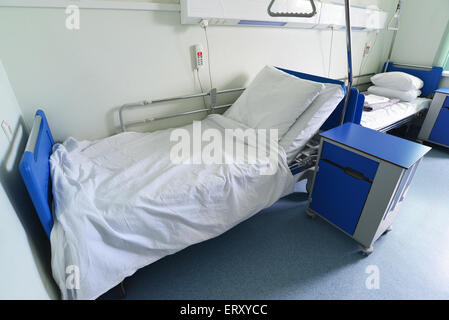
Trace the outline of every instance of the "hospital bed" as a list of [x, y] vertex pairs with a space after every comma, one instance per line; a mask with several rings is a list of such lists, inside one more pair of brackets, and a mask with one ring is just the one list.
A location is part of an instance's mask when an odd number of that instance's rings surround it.
[[[163, 129], [152, 135], [129, 132], [89, 144], [67, 142], [66, 148], [84, 148], [94, 160], [102, 165], [94, 170], [76, 165], [71, 166], [69, 159], [57, 148], [55, 152], [59, 152], [60, 169], [53, 171], [53, 182], [50, 177], [50, 158], [55, 144], [45, 113], [41, 110], [37, 110], [27, 145], [20, 164], [20, 170], [26, 186], [43, 227], [52, 244], [52, 269], [65, 298], [95, 298], [121, 282], [140, 268], [195, 243], [209, 239], [218, 235], [278, 200], [285, 195], [285, 185], [295, 182], [294, 176], [313, 166], [315, 161], [300, 156], [290, 164], [281, 164], [280, 174], [265, 177], [259, 184], [252, 183], [251, 168], [239, 169], [237, 175], [231, 177], [239, 183], [233, 184], [214, 171], [209, 175], [200, 170], [216, 170], [212, 167], [164, 167], [169, 162], [166, 148], [158, 137], [168, 134]], [[65, 228], [54, 228], [53, 197], [56, 193], [68, 202], [75, 201], [78, 209], [86, 212], [82, 221], [70, 228], [72, 222], [67, 215], [58, 216], [59, 225], [67, 224]], [[136, 170], [136, 163], [144, 164], [138, 169], [142, 176], [129, 180], [129, 171], [100, 181], [89, 175], [96, 170], [106, 170], [113, 171], [117, 163], [129, 160], [122, 153], [135, 152], [129, 164], [130, 170]], [[343, 121], [359, 124], [365, 99], [355, 87], [351, 89]], [[65, 282], [67, 265], [71, 262], [85, 274], [87, 269], [97, 268], [89, 274], [92, 280], [80, 278], [85, 290], [82, 294], [74, 288], [61, 288]], [[339, 85], [346, 91], [344, 82], [284, 69], [280, 69], [293, 76], [312, 81]], [[342, 117], [344, 99], [323, 124], [320, 130], [326, 130], [338, 126]], [[90, 193], [79, 191], [79, 179], [87, 181], [88, 186], [98, 183], [107, 183], [112, 194], [99, 194], [93, 186]], [[149, 216], [147, 211], [143, 210], [145, 206], [152, 206], [164, 211], [156, 213], [171, 217], [168, 222]], [[218, 91], [214, 89], [206, 94], [212, 97], [208, 111], [227, 107], [216, 106], [216, 95], [228, 93], [233, 90]], [[124, 120], [123, 111], [152, 103], [126, 104], [120, 112], [121, 127], [124, 132], [129, 125]], [[137, 233], [118, 233], [114, 228], [118, 221]], [[222, 116], [207, 117], [205, 123], [214, 126], [213, 122], [229, 121]], [[154, 100], [153, 103], [202, 97], [200, 95]], [[139, 199], [139, 193], [142, 188], [155, 195], [153, 199]], [[118, 156], [105, 159], [101, 151], [111, 147]], [[156, 174], [158, 170], [171, 170], [177, 174], [162, 178]], [[111, 270], [118, 262], [129, 261], [129, 265], [121, 266], [115, 275]], [[152, 140], [157, 149], [149, 150], [143, 142], [146, 138]], [[90, 210], [101, 208], [106, 213], [100, 217], [90, 214]], [[205, 207], [214, 210], [212, 215], [208, 210], [207, 222], [200, 214]], [[62, 262], [55, 257], [56, 252], [65, 252], [67, 260]], [[150, 258], [141, 259], [139, 255], [150, 252], [146, 246], [153, 247]], [[69, 236], [80, 240], [69, 243], [60, 243]], [[184, 226], [175, 233], [171, 231], [178, 222]], [[79, 266], [80, 255], [87, 256], [86, 263]], [[133, 215], [116, 214], [111, 217], [110, 212], [132, 212]], [[160, 190], [161, 184], [166, 188], [171, 188], [173, 192], [165, 193]], [[199, 192], [203, 201], [199, 207], [195, 199]], [[219, 197], [220, 193], [231, 194], [225, 201]], [[100, 286], [103, 278], [105, 282], [101, 288], [92, 288], [88, 286]], [[199, 186], [192, 183], [196, 179], [202, 179]], [[154, 118], [139, 121], [145, 123], [152, 122]], [[57, 188], [65, 182], [66, 186], [64, 190]], [[182, 198], [183, 194], [191, 195], [190, 199]], [[100, 261], [92, 262], [98, 256], [102, 257]], [[57, 208], [61, 213], [66, 208]], [[65, 170], [68, 178], [61, 174]], [[132, 205], [127, 201], [133, 197]], [[115, 210], [110, 210], [110, 206], [114, 206]], [[173, 205], [179, 206], [175, 211]], [[215, 187], [218, 196], [213, 192]], [[147, 161], [145, 157], [154, 159]]]
[[397, 64], [390, 62], [383, 67], [388, 72], [398, 71], [410, 74], [419, 78], [425, 83], [421, 90], [422, 94], [416, 100], [409, 102], [401, 101], [385, 108], [373, 111], [363, 111], [360, 124], [365, 127], [379, 131], [386, 132], [404, 126], [408, 126], [415, 122], [418, 123], [423, 120], [432, 100], [426, 97], [430, 96], [438, 87], [443, 71], [441, 67], [431, 67]]

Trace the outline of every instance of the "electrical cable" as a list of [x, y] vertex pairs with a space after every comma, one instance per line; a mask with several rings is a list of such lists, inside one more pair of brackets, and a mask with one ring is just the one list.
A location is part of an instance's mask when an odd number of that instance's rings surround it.
[[331, 66], [332, 56], [333, 45], [334, 31], [334, 26], [332, 26], [331, 29], [331, 40], [329, 53], [328, 68], [328, 73], [327, 75], [329, 79], [330, 77]]
[[[359, 72], [358, 75], [362, 75], [363, 73], [364, 68], [367, 62], [369, 57], [369, 53], [365, 55], [363, 55], [361, 63], [359, 68]], [[378, 36], [378, 32], [376, 30], [376, 33], [374, 41], [372, 46], [370, 47], [369, 52], [370, 52], [375, 49], [374, 48], [376, 44]], [[361, 78], [356, 78], [355, 81], [356, 82], [355, 85], [358, 85], [360, 81], [358, 80]], [[365, 47], [364, 50], [366, 49]]]
[[[195, 69], [196, 71], [198, 82], [200, 87], [201, 93], [204, 93], [203, 87], [201, 81], [199, 73], [199, 69]], [[203, 96], [202, 99], [203, 99], [204, 107], [207, 108], [206, 99], [205, 101], [205, 96]]]
[[203, 27], [205, 34], [207, 49], [207, 55], [208, 69], [210, 85], [210, 89], [214, 88], [213, 87], [213, 85], [211, 73], [211, 56], [209, 47], [209, 43], [207, 30], [207, 26], [205, 26]]

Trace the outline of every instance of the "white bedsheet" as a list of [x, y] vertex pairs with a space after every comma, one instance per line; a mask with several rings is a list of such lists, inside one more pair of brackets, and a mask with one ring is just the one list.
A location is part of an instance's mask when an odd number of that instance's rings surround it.
[[418, 98], [411, 102], [406, 102], [402, 101], [400, 102], [385, 108], [373, 111], [363, 111], [361, 121], [362, 126], [376, 130], [380, 129], [415, 114], [424, 109], [428, 109], [431, 103], [431, 99], [423, 98]]
[[[57, 145], [50, 159], [56, 218], [51, 234], [52, 265], [53, 275], [65, 299], [94, 299], [113, 287], [142, 267], [191, 245], [217, 236], [293, 191], [294, 179], [287, 165], [285, 151], [280, 147], [278, 152], [279, 166], [274, 175], [261, 175], [259, 165], [237, 164], [222, 165], [218, 164], [173, 164], [169, 158], [171, 145], [169, 138], [171, 129], [149, 133], [124, 133], [93, 142], [68, 139], [61, 145]], [[247, 128], [243, 125], [220, 115], [209, 115], [202, 123], [202, 129], [215, 128], [223, 132], [225, 128]], [[79, 273], [79, 289], [76, 289], [77, 270]], [[192, 130], [192, 124], [183, 128]]]

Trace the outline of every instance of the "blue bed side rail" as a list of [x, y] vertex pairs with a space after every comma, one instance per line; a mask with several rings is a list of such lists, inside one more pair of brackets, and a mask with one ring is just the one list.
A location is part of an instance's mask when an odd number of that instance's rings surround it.
[[42, 225], [49, 239], [50, 233], [53, 226], [53, 218], [51, 210], [51, 206], [52, 200], [49, 162], [49, 158], [52, 152], [52, 148], [54, 144], [54, 140], [45, 115], [42, 110], [38, 110], [35, 115], [33, 128], [28, 139], [27, 145], [20, 161], [19, 168], [21, 175]]
[[[428, 69], [404, 67], [399, 65], [395, 65], [394, 62], [389, 62], [386, 71], [389, 72], [397, 71], [400, 72], [404, 72], [417, 77], [423, 80], [424, 84], [423, 88], [419, 90], [422, 92], [421, 96], [426, 97], [433, 92], [438, 89], [441, 79], [443, 71], [443, 68], [439, 67], [433, 67]], [[384, 67], [382, 70], [386, 69], [384, 63]]]
[[[360, 124], [361, 119], [362, 115], [365, 96], [359, 93], [358, 89], [354, 88], [351, 88], [350, 98], [347, 107], [345, 114], [344, 123], [349, 123]], [[337, 107], [322, 126], [320, 129], [326, 131], [330, 129], [334, 128], [340, 125], [340, 121], [341, 115], [343, 108], [344, 102], [344, 98]]]

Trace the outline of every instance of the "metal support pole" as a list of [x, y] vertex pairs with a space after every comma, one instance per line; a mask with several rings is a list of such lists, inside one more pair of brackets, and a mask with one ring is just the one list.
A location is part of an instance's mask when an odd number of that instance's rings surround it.
[[348, 82], [347, 91], [342, 111], [340, 121], [340, 125], [344, 123], [345, 115], [350, 96], [353, 81], [352, 60], [352, 47], [351, 34], [350, 11], [350, 0], [345, 0], [345, 9], [346, 31], [346, 42], [347, 48], [348, 70]]
[[[392, 41], [390, 45], [389, 51], [386, 63], [385, 64], [382, 72], [386, 72], [388, 65], [391, 60], [391, 57], [398, 31], [399, 31], [400, 23], [401, 4], [402, 0], [398, 0], [398, 4], [396, 10], [387, 27], [388, 30], [393, 30], [393, 34]], [[396, 18], [398, 22], [396, 27], [390, 27], [391, 22]]]

